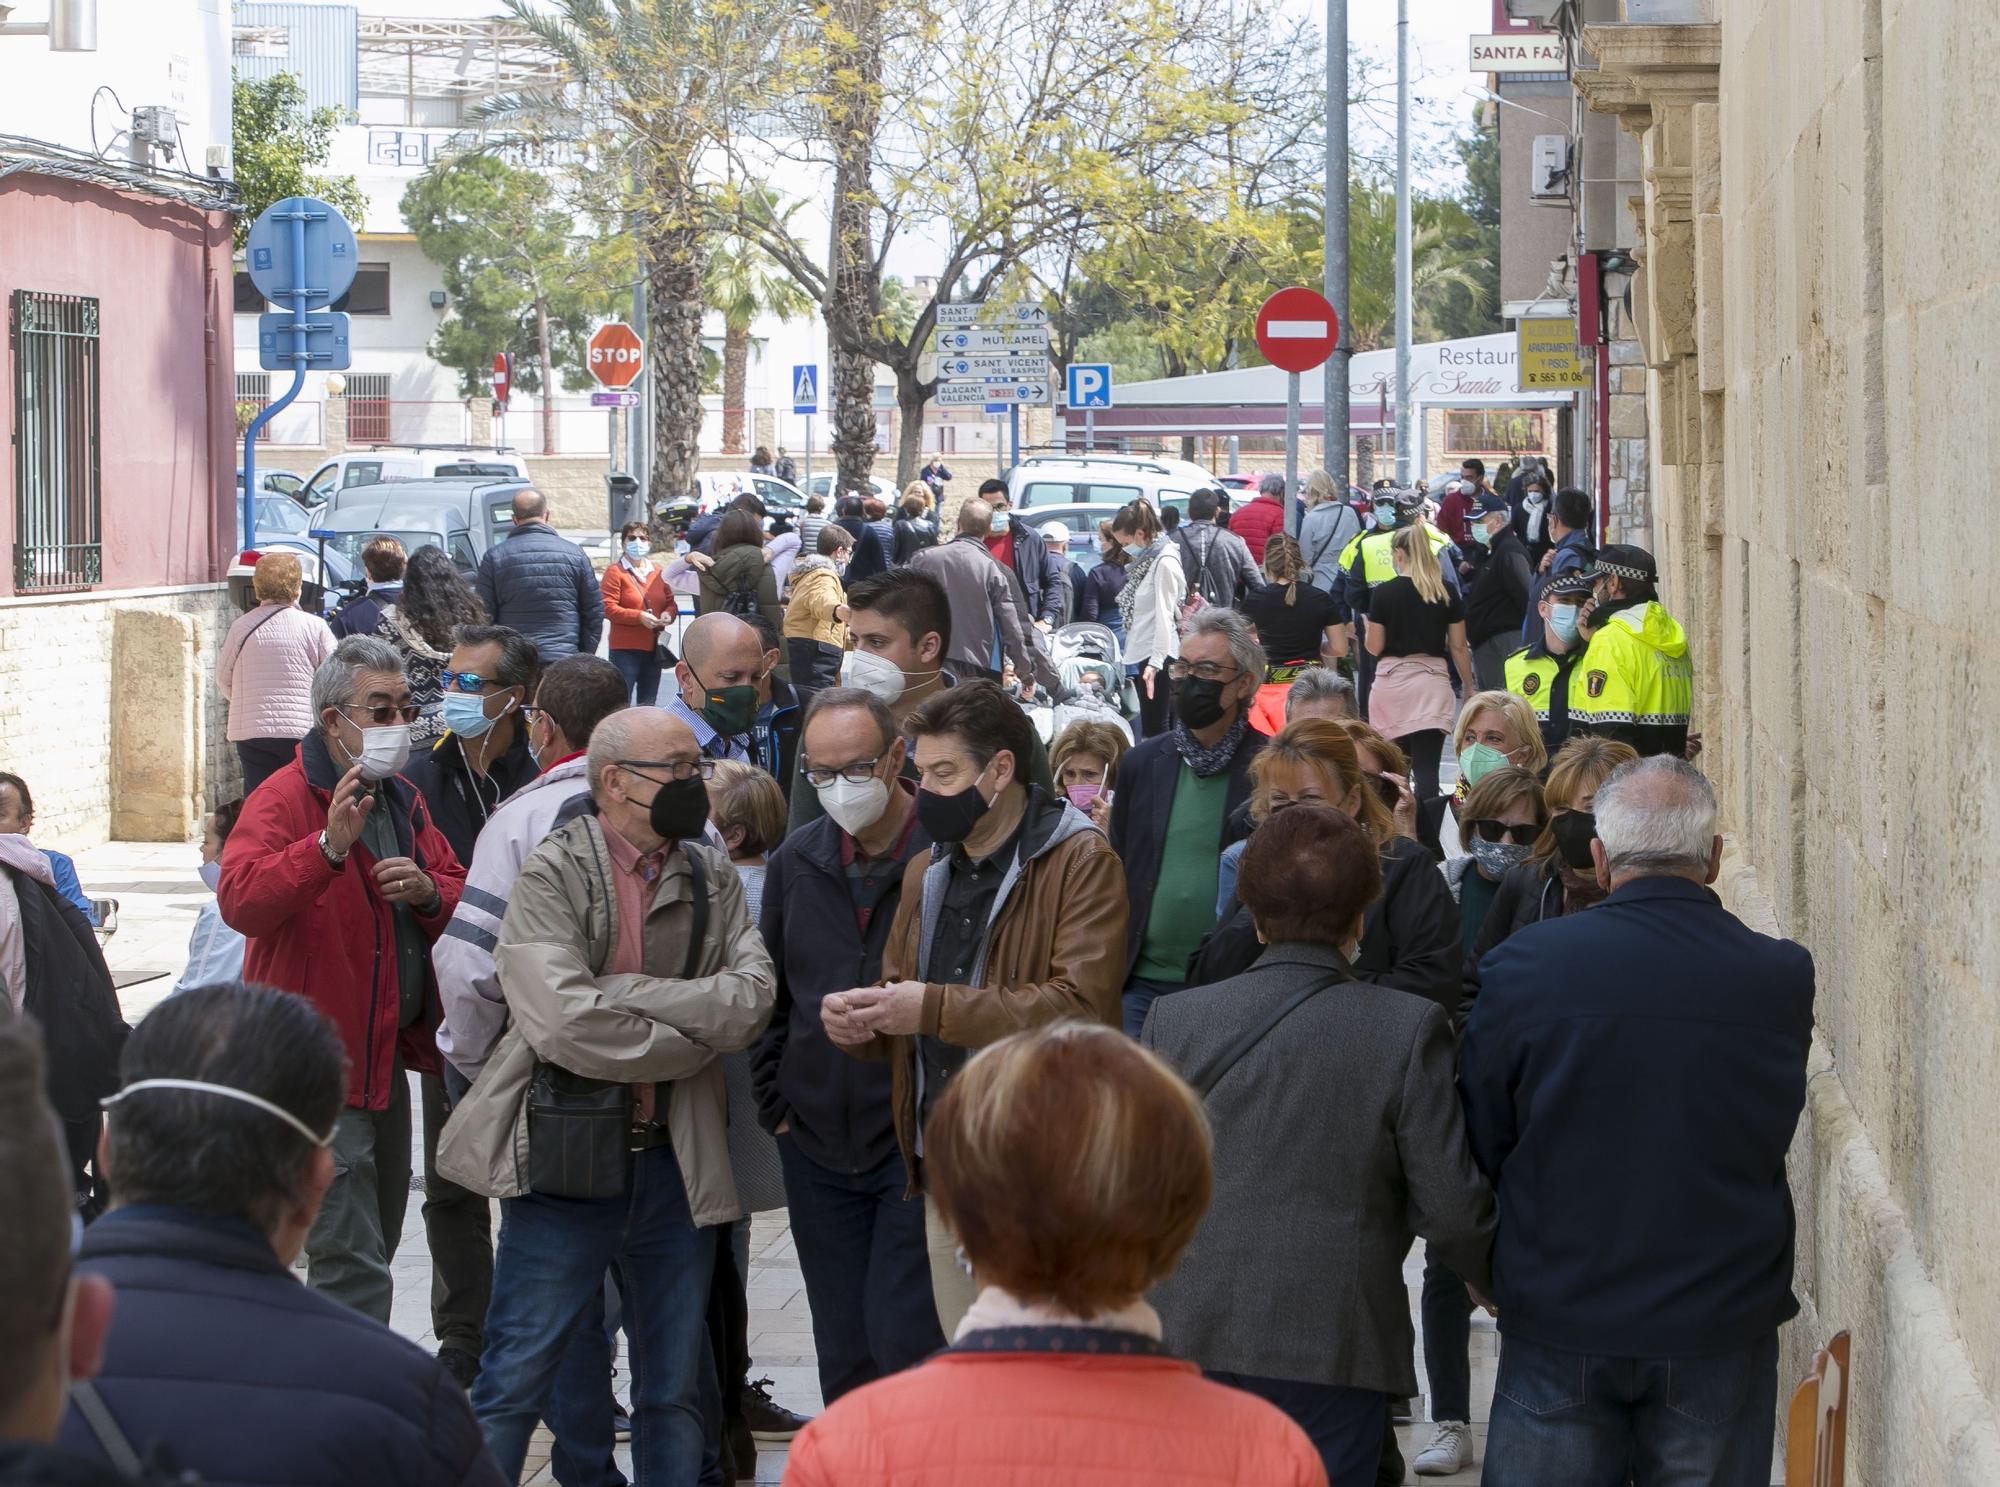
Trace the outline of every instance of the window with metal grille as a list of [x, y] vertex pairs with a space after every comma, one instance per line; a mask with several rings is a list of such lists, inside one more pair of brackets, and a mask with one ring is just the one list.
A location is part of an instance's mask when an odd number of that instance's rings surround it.
[[390, 375], [384, 374], [348, 373], [346, 381], [346, 396], [348, 407], [348, 440], [355, 444], [384, 443], [390, 441]]
[[85, 589], [101, 581], [101, 492], [99, 376], [99, 304], [96, 298], [16, 290], [10, 300], [9, 337], [15, 394], [14, 425], [15, 503], [14, 579], [17, 593]]
[[[247, 428], [248, 421], [271, 403], [270, 377], [268, 373], [236, 373], [235, 378], [235, 396], [238, 412], [239, 430]], [[266, 424], [257, 434], [257, 444], [270, 442], [270, 425]]]

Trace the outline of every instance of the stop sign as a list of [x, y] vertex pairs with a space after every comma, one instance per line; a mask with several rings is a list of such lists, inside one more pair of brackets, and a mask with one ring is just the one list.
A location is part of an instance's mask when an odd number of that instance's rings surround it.
[[1303, 373], [1321, 365], [1331, 356], [1338, 339], [1338, 321], [1333, 307], [1323, 295], [1309, 288], [1295, 287], [1275, 292], [1261, 307], [1255, 323], [1255, 343], [1268, 362], [1288, 372]]
[[597, 382], [608, 389], [625, 389], [636, 379], [643, 367], [643, 342], [630, 326], [621, 322], [610, 322], [598, 328], [588, 342], [587, 367]]

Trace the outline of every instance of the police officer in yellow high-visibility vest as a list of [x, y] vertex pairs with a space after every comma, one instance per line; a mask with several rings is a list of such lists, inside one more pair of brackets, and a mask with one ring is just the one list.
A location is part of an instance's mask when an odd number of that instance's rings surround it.
[[[1341, 553], [1339, 586], [1335, 596], [1358, 625], [1364, 623], [1371, 589], [1396, 577], [1391, 545], [1396, 530], [1423, 521], [1426, 494], [1422, 488], [1383, 488], [1373, 493], [1374, 530], [1355, 536]], [[1425, 529], [1447, 585], [1459, 590], [1458, 550], [1443, 533], [1425, 522]], [[1365, 718], [1368, 694], [1374, 670], [1374, 660], [1361, 645], [1353, 650], [1360, 662], [1357, 678], [1357, 701]]]
[[1666, 754], [1685, 758], [1692, 700], [1692, 668], [1685, 631], [1657, 601], [1657, 567], [1652, 554], [1634, 545], [1612, 545], [1602, 548], [1590, 571], [1595, 603], [1582, 622], [1589, 642], [1582, 660], [1571, 673], [1569, 693], [1571, 730], [1626, 741], [1642, 755]]
[[1591, 598], [1594, 583], [1584, 571], [1571, 571], [1546, 584], [1538, 600], [1538, 633], [1534, 642], [1508, 656], [1505, 663], [1505, 689], [1525, 699], [1535, 713], [1546, 753], [1552, 756], [1571, 735], [1570, 696], [1577, 665], [1583, 659], [1586, 643], [1581, 634], [1580, 607]]

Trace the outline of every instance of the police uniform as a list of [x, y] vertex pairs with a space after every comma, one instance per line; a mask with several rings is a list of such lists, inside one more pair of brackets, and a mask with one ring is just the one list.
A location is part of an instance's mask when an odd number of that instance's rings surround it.
[[[1559, 654], [1548, 649], [1542, 621], [1538, 615], [1533, 617], [1537, 628], [1534, 642], [1509, 654], [1504, 664], [1504, 689], [1525, 699], [1535, 714], [1545, 750], [1551, 757], [1572, 734], [1570, 697], [1577, 665], [1585, 653], [1581, 645]], [[1566, 574], [1549, 584], [1542, 597], [1558, 597], [1580, 601], [1589, 597], [1591, 585], [1582, 572]]]
[[[1637, 602], [1594, 616], [1592, 636], [1580, 664], [1571, 673], [1569, 696], [1572, 730], [1628, 742], [1642, 755], [1665, 754], [1684, 758], [1691, 712], [1692, 670], [1685, 631], [1656, 600]], [[1603, 548], [1589, 575], [1594, 578], [1610, 575], [1633, 581], [1653, 583], [1656, 570], [1650, 554], [1636, 547], [1616, 545]]]

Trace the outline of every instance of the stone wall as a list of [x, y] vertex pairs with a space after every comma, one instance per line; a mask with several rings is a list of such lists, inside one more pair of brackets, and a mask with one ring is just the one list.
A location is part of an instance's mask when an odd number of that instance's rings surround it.
[[1800, 1224], [1796, 1284], [1804, 1312], [1784, 1337], [1788, 1380], [1834, 1329], [1854, 1334], [1849, 1480], [1887, 1487], [2000, 1481], [2000, 1266], [1991, 1237], [2000, 1222], [2000, 1124], [1993, 1119], [2000, 1082], [2000, 752], [2000, 640], [1986, 618], [1997, 587], [1995, 545], [1929, 471], [1945, 460], [1983, 469], [2000, 420], [2000, 392], [1981, 370], [2000, 322], [2000, 261], [1971, 244], [1989, 188], [1965, 166], [2000, 154], [2000, 118], [1953, 103], [2000, 59], [2000, 26], [1946, 0], [1729, 0], [1715, 26], [1585, 28], [1605, 72], [1584, 90], [1645, 142], [1643, 305], [1656, 525], [1671, 604], [1695, 641], [1697, 723], [1737, 851], [1724, 896], [1753, 923], [1800, 940], [1816, 955], [1818, 1032], [1808, 1102], [1790, 1164]]
[[86, 847], [108, 839], [185, 840], [197, 831], [202, 812], [235, 792], [241, 775], [226, 736], [227, 704], [213, 683], [214, 660], [235, 613], [221, 585], [0, 601], [0, 766], [27, 778], [37, 803], [36, 840], [65, 849]]

